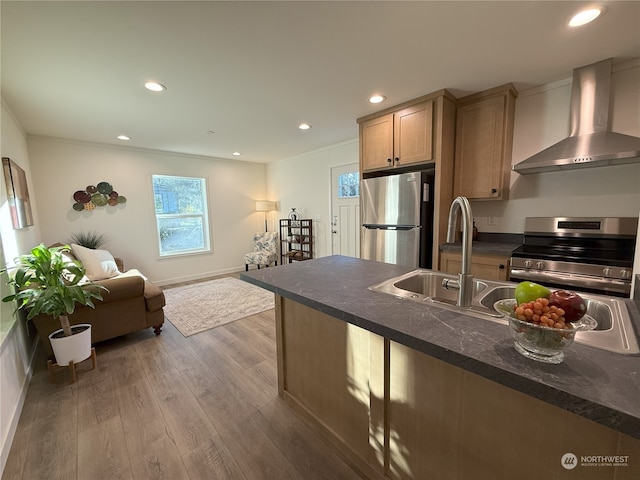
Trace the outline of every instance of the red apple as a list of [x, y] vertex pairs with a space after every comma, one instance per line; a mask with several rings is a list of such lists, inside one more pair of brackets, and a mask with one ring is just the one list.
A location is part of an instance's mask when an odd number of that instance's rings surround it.
[[583, 317], [587, 310], [585, 301], [574, 291], [562, 290], [556, 290], [551, 293], [549, 299], [549, 305], [554, 305], [564, 310], [565, 314], [564, 316], [567, 322], [573, 322], [578, 320]]

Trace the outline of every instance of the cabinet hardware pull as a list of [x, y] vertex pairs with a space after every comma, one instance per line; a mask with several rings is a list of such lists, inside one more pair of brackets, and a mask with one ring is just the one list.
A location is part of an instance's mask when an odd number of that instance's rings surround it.
[[395, 157], [394, 161], [396, 162], [394, 163], [399, 163], [399, 157]]
[[499, 264], [498, 268], [502, 270], [505, 269], [505, 265], [503, 264]]
[[491, 194], [492, 192], [493, 194], [497, 193], [497, 189], [496, 188], [492, 188], [491, 190]]
[[392, 161], [391, 157], [390, 159], [389, 157], [387, 160], [388, 163], [391, 163]]

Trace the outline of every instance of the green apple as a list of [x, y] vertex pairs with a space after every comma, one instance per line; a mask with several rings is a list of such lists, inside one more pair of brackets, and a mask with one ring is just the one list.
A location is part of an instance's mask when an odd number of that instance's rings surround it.
[[539, 298], [550, 298], [551, 290], [544, 286], [539, 284], [528, 281], [524, 281], [519, 283], [516, 287], [514, 295], [518, 305], [533, 301]]

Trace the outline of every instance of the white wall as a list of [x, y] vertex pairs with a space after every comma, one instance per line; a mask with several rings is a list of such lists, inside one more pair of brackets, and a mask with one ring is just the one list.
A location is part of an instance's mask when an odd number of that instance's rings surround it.
[[[638, 216], [640, 212], [640, 162], [633, 165], [593, 168], [525, 175], [512, 172], [509, 201], [472, 202], [472, 208], [478, 230], [486, 232], [523, 233], [525, 216]], [[571, 78], [519, 93], [516, 103], [512, 163], [515, 164], [553, 144], [569, 136]], [[640, 137], [640, 60], [635, 60], [614, 67], [612, 78], [612, 94], [610, 120], [613, 131]], [[489, 215], [495, 216], [495, 225], [488, 225]]]
[[337, 166], [358, 163], [358, 139], [348, 141], [268, 164], [267, 169], [267, 180], [269, 191], [269, 200], [278, 201], [279, 212], [274, 212], [271, 218], [270, 230], [277, 229], [277, 218], [286, 218], [293, 206], [302, 218], [310, 218], [314, 220], [314, 258], [331, 255], [332, 246], [330, 222], [331, 218], [331, 168]]
[[[264, 214], [255, 212], [255, 200], [262, 200], [266, 195], [266, 168], [264, 164], [165, 153], [146, 150], [123, 148], [30, 136], [28, 143], [33, 172], [34, 185], [38, 193], [42, 240], [46, 244], [67, 241], [72, 233], [80, 231], [93, 231], [105, 234], [110, 239], [102, 248], [124, 259], [125, 268], [137, 268], [151, 280], [161, 285], [236, 271], [244, 269], [243, 255], [252, 249], [251, 239], [254, 232], [264, 230]], [[156, 231], [150, 174], [166, 174], [202, 176], [208, 180], [210, 214], [212, 227], [212, 253], [160, 259], [158, 255]], [[114, 207], [98, 207], [93, 211], [76, 212], [72, 209], [74, 192], [103, 181], [109, 182], [116, 191], [127, 198], [127, 203]]]
[[[27, 390], [32, 370], [31, 364], [36, 344], [35, 338], [27, 334], [24, 321], [18, 320], [14, 313], [14, 304], [0, 302], [1, 311], [0, 322], [0, 472], [4, 469]], [[35, 202], [36, 197], [30, 173], [31, 168], [27, 151], [25, 135], [19, 123], [15, 120], [3, 101], [0, 119], [1, 129], [0, 149], [2, 157], [9, 157], [25, 171], [31, 199], [35, 225], [21, 230], [13, 230], [7, 199], [7, 193], [4, 176], [0, 182], [0, 269], [17, 256], [28, 252], [40, 236], [37, 222], [38, 214]], [[0, 277], [0, 293], [2, 298], [11, 293], [6, 283], [8, 278], [3, 273]]]

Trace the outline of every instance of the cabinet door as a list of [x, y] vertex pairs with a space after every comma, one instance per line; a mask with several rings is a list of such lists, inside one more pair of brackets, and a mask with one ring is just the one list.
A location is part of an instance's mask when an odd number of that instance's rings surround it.
[[429, 101], [406, 108], [399, 111], [394, 114], [394, 166], [403, 166], [430, 161], [433, 159], [432, 131], [433, 125], [433, 101]]
[[[471, 268], [471, 273], [474, 278], [487, 280], [504, 281], [508, 281], [508, 263], [509, 259], [505, 257], [492, 256], [486, 255], [472, 255]], [[461, 260], [461, 254], [456, 253], [444, 252], [440, 258], [440, 270], [444, 272], [456, 274], [461, 272], [462, 263]]]
[[360, 143], [363, 171], [387, 168], [393, 165], [393, 114], [388, 114], [363, 122], [360, 126]]
[[[343, 450], [347, 450], [365, 463], [370, 463], [370, 452], [372, 457], [382, 456], [381, 445], [374, 454], [369, 440], [371, 408], [376, 406], [371, 404], [371, 388], [376, 387], [378, 395], [384, 380], [372, 378], [371, 366], [371, 348], [382, 344], [382, 338], [365, 330], [288, 299], [282, 299], [277, 320], [278, 338], [279, 392], [286, 399], [294, 399], [296, 405], [321, 421], [323, 426], [327, 427]], [[383, 412], [378, 411], [377, 417], [382, 423]], [[374, 374], [379, 376], [380, 368], [374, 367]], [[382, 365], [381, 358], [375, 362]]]
[[[389, 395], [387, 424], [390, 428], [387, 478], [394, 480], [453, 479], [515, 479], [528, 480], [577, 478], [605, 480], [637, 478], [637, 467], [630, 464], [638, 455], [638, 440], [552, 405], [394, 342], [390, 342]], [[628, 455], [629, 466], [592, 468], [579, 465], [575, 471], [562, 472], [561, 457], [565, 452], [609, 451], [614, 455]], [[514, 445], [523, 445], [522, 454], [514, 455]], [[478, 330], [481, 331], [484, 320], [478, 320]]]
[[477, 102], [459, 107], [457, 117], [455, 164], [455, 195], [475, 199], [502, 198], [503, 158], [503, 149], [505, 96], [500, 96], [482, 100]]

